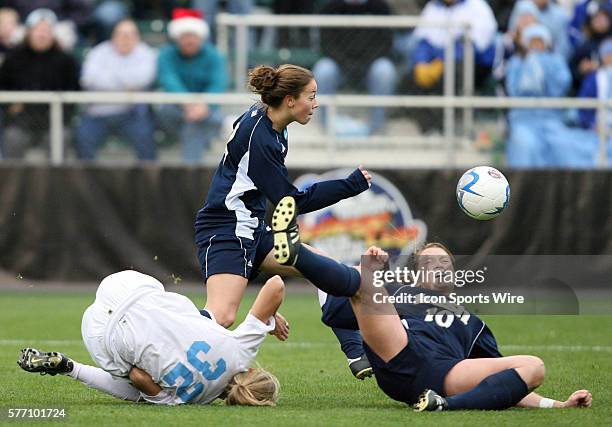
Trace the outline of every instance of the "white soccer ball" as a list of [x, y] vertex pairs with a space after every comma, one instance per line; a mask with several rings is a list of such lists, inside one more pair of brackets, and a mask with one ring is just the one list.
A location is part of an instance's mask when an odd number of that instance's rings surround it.
[[502, 173], [493, 167], [485, 166], [479, 166], [468, 170], [463, 174], [458, 183], [456, 193], [458, 203], [462, 210], [469, 216], [478, 220], [488, 220], [496, 217], [504, 211], [508, 205], [510, 196], [510, 188], [508, 182]]

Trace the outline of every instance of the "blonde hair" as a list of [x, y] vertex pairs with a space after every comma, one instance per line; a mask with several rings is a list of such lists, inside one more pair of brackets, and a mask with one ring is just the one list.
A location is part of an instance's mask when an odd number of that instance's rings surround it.
[[248, 371], [237, 374], [229, 381], [225, 403], [228, 405], [269, 406], [275, 406], [277, 400], [280, 387], [278, 380], [272, 373], [260, 368], [250, 368]]

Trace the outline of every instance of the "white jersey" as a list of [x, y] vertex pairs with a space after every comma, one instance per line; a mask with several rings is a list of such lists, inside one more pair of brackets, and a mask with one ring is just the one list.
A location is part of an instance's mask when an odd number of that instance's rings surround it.
[[233, 376], [248, 369], [267, 333], [274, 329], [274, 318], [266, 324], [249, 314], [246, 320], [232, 332], [200, 314], [195, 305], [183, 295], [165, 291], [162, 284], [152, 277], [133, 271], [124, 271], [110, 276], [103, 280], [98, 289], [95, 302], [85, 311], [82, 326], [82, 334], [88, 351], [101, 368], [116, 376], [127, 377], [132, 367], [136, 366], [151, 375], [154, 381], [162, 387], [163, 392], [154, 397], [142, 395], [144, 399], [155, 403], [174, 404], [191, 403], [208, 404], [222, 394]]

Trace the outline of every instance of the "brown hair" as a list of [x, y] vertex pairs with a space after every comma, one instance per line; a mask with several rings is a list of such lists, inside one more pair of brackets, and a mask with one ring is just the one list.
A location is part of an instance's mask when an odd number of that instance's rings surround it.
[[447, 253], [450, 258], [452, 263], [454, 264], [455, 260], [454, 256], [450, 250], [443, 244], [438, 242], [431, 242], [424, 244], [415, 250], [414, 255], [415, 259], [418, 265], [418, 258], [422, 253], [424, 251], [429, 248], [437, 248], [441, 249]]
[[224, 402], [228, 405], [269, 406], [275, 406], [278, 398], [278, 394], [280, 387], [278, 380], [272, 373], [260, 368], [252, 368], [247, 371], [237, 374], [230, 380], [227, 390], [227, 396]]
[[250, 70], [248, 84], [251, 91], [260, 95], [263, 103], [274, 108], [280, 106], [285, 96], [290, 95], [297, 99], [304, 88], [314, 77], [311, 71], [305, 68], [296, 65], [284, 64], [275, 69], [272, 66], [260, 65]]

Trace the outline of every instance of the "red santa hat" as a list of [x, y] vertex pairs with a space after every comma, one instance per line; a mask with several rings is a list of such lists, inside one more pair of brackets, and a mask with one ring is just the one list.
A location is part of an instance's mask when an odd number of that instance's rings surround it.
[[172, 19], [168, 25], [168, 33], [170, 37], [175, 40], [184, 34], [191, 33], [196, 35], [204, 40], [208, 39], [209, 31], [209, 26], [204, 20], [201, 12], [197, 10], [184, 8], [177, 8], [173, 10]]

